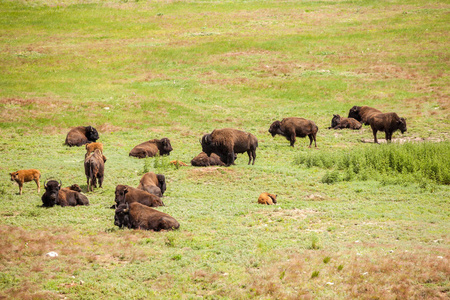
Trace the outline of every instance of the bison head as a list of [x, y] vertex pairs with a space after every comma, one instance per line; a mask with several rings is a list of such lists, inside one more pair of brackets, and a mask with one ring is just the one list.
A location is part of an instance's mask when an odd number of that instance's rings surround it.
[[341, 119], [340, 115], [333, 115], [332, 121], [331, 123], [331, 127], [334, 127], [340, 124], [341, 120]]
[[353, 118], [360, 122], [361, 122], [362, 118], [361, 120], [360, 111], [361, 107], [359, 106], [353, 106], [349, 111], [348, 118]]
[[202, 150], [204, 152], [209, 156], [215, 151], [215, 148], [213, 144], [211, 134], [205, 134], [202, 138], [201, 140]]
[[404, 118], [400, 118], [397, 122], [398, 127], [402, 134], [407, 131], [407, 129], [406, 120]]
[[86, 126], [88, 127], [85, 127], [85, 131], [86, 131], [85, 135], [88, 140], [92, 142], [97, 142], [95, 141], [99, 139], [99, 135], [97, 131], [94, 127], [90, 126]]
[[158, 147], [159, 149], [160, 155], [169, 155], [170, 153], [173, 149], [171, 145], [170, 140], [167, 138], [162, 138], [160, 141], [160, 146]]
[[280, 121], [276, 121], [272, 123], [268, 131], [272, 136], [273, 137], [277, 134], [283, 135], [282, 134], [281, 127], [281, 123]]
[[19, 173], [17, 170], [16, 172], [10, 173], [11, 179], [11, 181], [15, 181], [19, 179], [18, 178]]
[[127, 194], [128, 192], [128, 187], [124, 185], [118, 185], [116, 186], [115, 195], [115, 201], [117, 204], [124, 203], [125, 201], [126, 192]]
[[166, 190], [166, 183], [165, 176], [161, 174], [157, 174], [156, 177], [157, 175], [158, 183], [158, 187], [159, 187], [161, 191], [161, 195], [162, 193], [163, 195]]
[[50, 180], [45, 182], [44, 186], [46, 191], [41, 198], [43, 203], [43, 206], [47, 207], [51, 207], [55, 205], [57, 203], [58, 199], [58, 194], [61, 187], [61, 182], [59, 182], [55, 180]]
[[115, 212], [115, 216], [114, 225], [120, 227], [118, 228], [126, 227], [130, 227], [129, 212], [129, 207], [128, 203], [122, 203], [116, 208]]

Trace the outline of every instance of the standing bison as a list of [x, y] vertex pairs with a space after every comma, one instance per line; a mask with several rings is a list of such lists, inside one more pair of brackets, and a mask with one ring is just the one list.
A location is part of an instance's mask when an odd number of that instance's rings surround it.
[[235, 154], [247, 152], [249, 159], [248, 165], [250, 165], [253, 158], [253, 166], [256, 158], [256, 149], [258, 146], [257, 138], [253, 134], [230, 128], [226, 128], [224, 129], [216, 129], [210, 134], [205, 134], [202, 138], [201, 143], [203, 152], [210, 156], [215, 153], [220, 157], [226, 158], [225, 164], [228, 166], [234, 164], [235, 158]]
[[406, 121], [404, 118], [400, 118], [397, 114], [392, 112], [393, 113], [381, 113], [374, 115], [368, 119], [368, 123], [369, 123], [372, 129], [374, 138], [374, 143], [378, 143], [377, 136], [377, 131], [381, 131], [385, 132], [385, 137], [387, 142], [391, 142], [393, 131], [400, 130], [402, 134], [407, 131]]
[[353, 118], [358, 121], [366, 125], [369, 125], [368, 120], [373, 116], [382, 112], [380, 110], [371, 107], [365, 106], [353, 106], [349, 111], [348, 118]]
[[152, 172], [149, 172], [143, 175], [137, 188], [138, 189], [142, 190], [159, 197], [162, 197], [166, 189], [166, 185], [165, 176], [161, 174], [156, 174]]
[[130, 204], [126, 203], [122, 203], [116, 208], [114, 224], [120, 228], [127, 227], [130, 229], [138, 229], [159, 231], [164, 230], [171, 230], [178, 229], [180, 226], [179, 222], [171, 216], [167, 214], [141, 204], [136, 202]]
[[333, 115], [331, 125], [332, 126], [327, 129], [343, 129], [347, 128], [350, 129], [357, 130], [361, 129], [362, 126], [360, 122], [353, 118], [343, 118], [339, 116], [341, 115]]
[[40, 190], [40, 184], [39, 180], [41, 176], [40, 171], [35, 169], [31, 169], [27, 170], [19, 170], [15, 172], [10, 173], [11, 179], [11, 181], [14, 181], [18, 183], [19, 187], [19, 195], [23, 195], [22, 194], [23, 183], [33, 181], [35, 181], [37, 185], [37, 190], [39, 194]]
[[163, 138], [159, 140], [157, 139], [153, 139], [146, 142], [140, 144], [136, 146], [130, 151], [129, 156], [137, 157], [139, 158], [152, 157], [158, 155], [170, 155], [170, 153], [173, 149], [170, 142], [169, 138]]
[[98, 180], [99, 186], [101, 189], [104, 176], [104, 171], [106, 159], [98, 148], [95, 151], [85, 158], [84, 164], [86, 179], [87, 177], [87, 187], [88, 191], [93, 191], [93, 187], [97, 188], [97, 178]]
[[69, 131], [66, 137], [65, 144], [72, 147], [73, 146], [81, 146], [88, 143], [95, 142], [99, 139], [99, 135], [97, 131], [94, 127], [90, 126], [84, 127], [85, 126], [81, 126], [73, 128]]
[[317, 148], [316, 139], [316, 135], [318, 131], [318, 128], [314, 122], [303, 118], [293, 117], [288, 117], [290, 118], [285, 118], [281, 121], [276, 121], [272, 123], [268, 131], [273, 137], [278, 134], [283, 136], [290, 141], [290, 146], [294, 147], [295, 142], [297, 136], [302, 138], [308, 136], [310, 140], [309, 148], [311, 148], [313, 140]]

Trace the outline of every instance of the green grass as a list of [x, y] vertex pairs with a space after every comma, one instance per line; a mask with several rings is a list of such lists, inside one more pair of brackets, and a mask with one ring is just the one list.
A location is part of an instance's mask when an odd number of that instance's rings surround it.
[[[150, 1], [0, 0], [0, 229], [0, 296], [9, 299], [274, 299], [440, 299], [449, 298], [449, 147], [450, 132], [448, 62], [449, 1]], [[86, 190], [83, 163], [85, 148], [70, 148], [62, 145], [70, 127], [90, 124], [98, 129], [107, 159], [104, 187], [86, 194], [91, 204], [87, 207], [41, 208], [41, 195], [33, 182], [24, 184], [24, 195], [18, 196], [18, 186], [10, 181], [8, 173], [20, 169], [38, 168], [42, 173], [41, 184], [48, 178], [61, 179], [64, 187], [76, 183]], [[148, 171], [165, 174], [168, 185], [161, 210], [175, 217], [181, 224], [179, 231], [159, 233], [118, 229], [113, 223], [114, 190], [117, 184], [138, 185], [141, 175]], [[176, 159], [187, 163], [201, 151], [199, 140], [204, 133], [229, 126], [256, 134], [259, 144], [255, 166], [248, 166], [246, 154], [239, 154], [235, 166], [224, 168], [175, 167], [169, 162]], [[375, 145], [369, 126], [358, 131], [328, 130], [333, 113], [345, 116], [353, 105], [370, 105], [384, 112], [394, 111], [407, 119], [408, 132], [394, 134], [392, 144]], [[271, 137], [267, 130], [272, 122], [291, 115], [311, 119], [318, 125], [317, 148], [307, 149], [308, 139], [298, 138], [294, 149], [284, 137]], [[174, 149], [170, 156], [138, 160], [127, 155], [134, 146], [148, 139], [168, 137]], [[278, 206], [263, 206], [256, 203], [261, 192], [277, 194]], [[56, 259], [44, 255], [51, 251], [59, 253]]]

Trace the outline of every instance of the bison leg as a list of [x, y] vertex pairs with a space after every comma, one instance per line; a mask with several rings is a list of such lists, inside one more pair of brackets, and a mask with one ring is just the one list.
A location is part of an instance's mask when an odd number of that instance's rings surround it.
[[23, 195], [22, 194], [23, 183], [19, 182], [18, 181], [19, 189], [19, 195]]
[[247, 152], [249, 159], [248, 165], [250, 165], [252, 158], [251, 154], [251, 150], [248, 150]]
[[37, 185], [37, 190], [39, 194], [40, 192], [40, 185], [39, 178], [38, 178], [33, 181], [35, 181]]
[[377, 136], [377, 130], [375, 129], [373, 129], [374, 141], [374, 143], [378, 143]]
[[103, 176], [98, 178], [99, 186], [101, 188], [102, 188]]
[[227, 165], [229, 166], [234, 164], [234, 157], [235, 155], [233, 150], [231, 153], [228, 153], [227, 158]]
[[254, 148], [252, 151], [253, 162], [252, 165], [254, 165], [256, 157], [256, 151]]
[[317, 148], [316, 141], [314, 134], [309, 134], [308, 136], [310, 140], [309, 148], [311, 148], [311, 147], [313, 140], [315, 144], [315, 148], [316, 146]]
[[294, 147], [294, 145], [296, 141], [296, 136], [294, 132], [292, 135], [291, 133], [290, 140], [290, 146], [293, 147]]

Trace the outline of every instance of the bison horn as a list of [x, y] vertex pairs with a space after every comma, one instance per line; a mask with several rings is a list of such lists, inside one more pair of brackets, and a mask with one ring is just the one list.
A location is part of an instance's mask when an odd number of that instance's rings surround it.
[[122, 211], [126, 213], [129, 211], [129, 205], [127, 201], [126, 206], [127, 208], [124, 210]]

